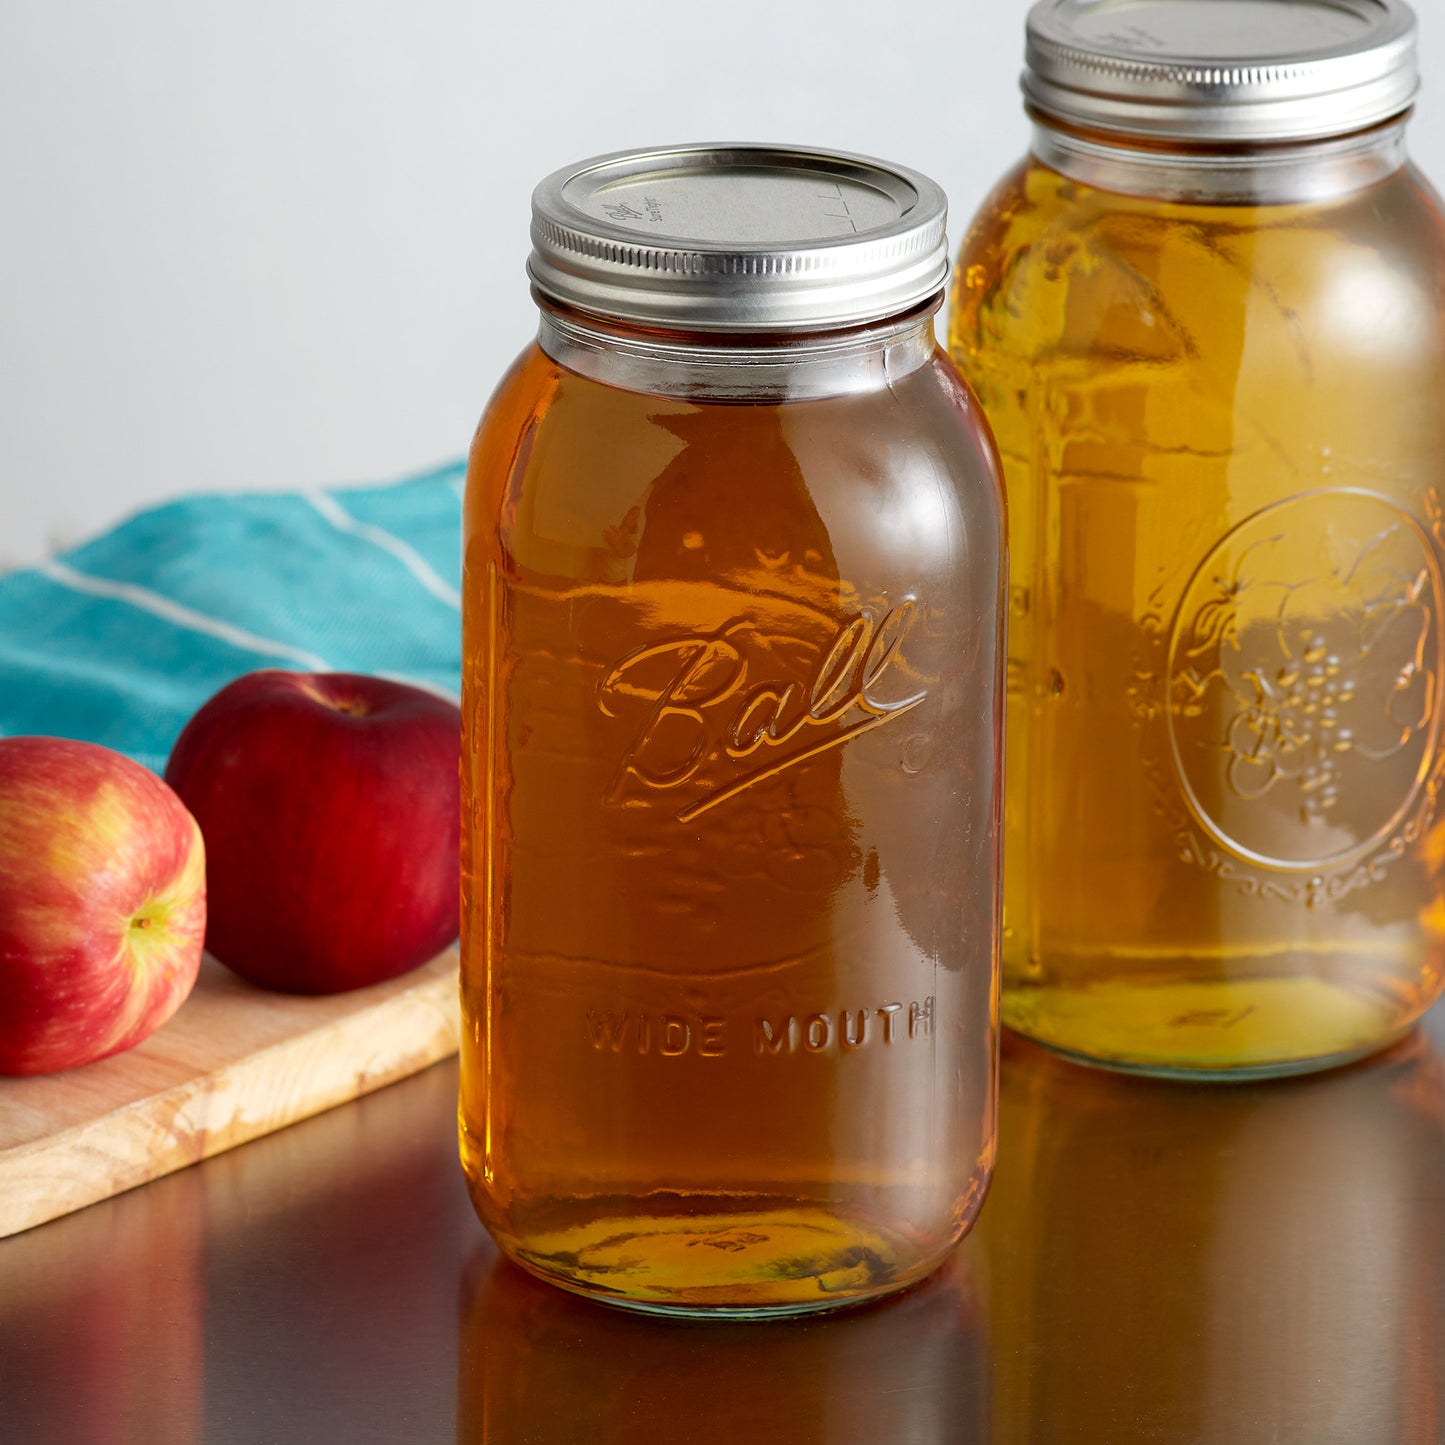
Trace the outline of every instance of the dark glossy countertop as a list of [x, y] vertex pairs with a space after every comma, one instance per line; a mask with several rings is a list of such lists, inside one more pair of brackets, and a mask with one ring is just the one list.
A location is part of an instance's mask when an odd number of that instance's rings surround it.
[[841, 1316], [773, 1325], [679, 1325], [621, 1314], [556, 1293], [502, 1264], [471, 1212], [454, 1155], [454, 1062], [91, 1209], [0, 1243], [0, 1440], [6, 1445], [322, 1445], [376, 1442], [606, 1442], [918, 1445], [935, 1442], [1219, 1442], [1223, 1445], [1432, 1445], [1445, 1440], [1445, 1010], [1383, 1058], [1317, 1080], [1208, 1088], [1124, 1080], [1074, 1067], [1014, 1041], [1005, 1048], [1001, 1163], [981, 1224], [939, 1277], [889, 1304]]

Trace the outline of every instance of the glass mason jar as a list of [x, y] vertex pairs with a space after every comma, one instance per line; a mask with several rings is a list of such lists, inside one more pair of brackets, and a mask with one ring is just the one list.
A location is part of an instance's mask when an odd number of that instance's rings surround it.
[[461, 1152], [476, 1211], [506, 1252], [542, 1278], [595, 1297], [654, 1311], [763, 1315], [823, 1309], [899, 1289], [937, 1266], [981, 1208], [993, 1158], [1004, 547], [997, 458], [977, 405], [933, 339], [932, 322], [948, 272], [943, 194], [920, 175], [857, 158], [762, 147], [694, 148], [603, 157], [556, 174], [535, 192], [531, 271], [541, 330], [497, 390], [473, 443], [465, 506]]
[[1315, 1070], [1373, 1051], [1405, 1031], [1442, 991], [1444, 822], [1441, 818], [1442, 544], [1445, 540], [1445, 231], [1439, 200], [1405, 158], [1402, 126], [1416, 89], [1413, 15], [1397, 0], [1047, 0], [1031, 12], [1025, 93], [1036, 125], [1032, 154], [995, 191], [972, 226], [956, 270], [950, 349], [987, 411], [1004, 460], [1012, 527], [1004, 935], [1004, 1022], [1083, 1060], [1141, 1072], [1233, 1077]]

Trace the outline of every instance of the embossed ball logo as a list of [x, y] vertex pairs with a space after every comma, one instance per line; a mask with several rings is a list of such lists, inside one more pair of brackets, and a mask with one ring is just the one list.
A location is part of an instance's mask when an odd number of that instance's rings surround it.
[[1372, 493], [1342, 488], [1299, 495], [1265, 508], [1227, 534], [1200, 562], [1181, 598], [1170, 637], [1167, 714], [1171, 746], [1182, 792], [1198, 824], [1217, 842], [1251, 863], [1280, 870], [1313, 870], [1350, 863], [1386, 844], [1415, 808], [1436, 758], [1440, 726], [1439, 694], [1445, 671], [1440, 620], [1445, 609], [1440, 568], [1429, 534], [1394, 502]]

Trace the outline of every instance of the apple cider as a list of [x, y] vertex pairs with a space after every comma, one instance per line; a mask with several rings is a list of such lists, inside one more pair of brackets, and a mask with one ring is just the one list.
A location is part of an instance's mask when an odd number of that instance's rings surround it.
[[[607, 158], [539, 187], [532, 273], [543, 311], [540, 336], [500, 385], [473, 442], [465, 505], [461, 1153], [475, 1208], [504, 1250], [536, 1274], [575, 1291], [647, 1310], [762, 1315], [823, 1309], [899, 1289], [936, 1267], [981, 1208], [993, 1158], [1003, 537], [997, 463], [974, 401], [934, 342], [943, 201], [924, 178], [850, 158], [741, 148]], [[664, 253], [696, 247], [692, 267], [598, 277], [554, 235], [564, 227]], [[761, 260], [743, 246], [782, 236]]]
[[[1351, 8], [1314, 3], [1232, 5], [1228, 34], [1209, 3], [1123, 0], [1103, 14], [1068, 0], [1034, 11], [1027, 89], [1038, 125], [1033, 155], [999, 186], [974, 223], [957, 266], [950, 348], [989, 413], [1008, 481], [1013, 551], [1008, 677], [1003, 1019], [1015, 1029], [1086, 1060], [1149, 1072], [1282, 1073], [1345, 1061], [1393, 1040], [1435, 1000], [1445, 977], [1445, 820], [1439, 818], [1445, 453], [1445, 231], [1438, 198], [1404, 158], [1402, 113], [1413, 95], [1412, 21], [1392, 2], [1369, 24]], [[1152, 56], [1178, 56], [1168, 86], [1228, 58], [1237, 81], [1199, 80], [1189, 105], [1153, 106]], [[1333, 91], [1374, 59], [1374, 111], [1361, 120]], [[1293, 92], [1271, 99], [1268, 80], [1249, 66], [1297, 64]]]

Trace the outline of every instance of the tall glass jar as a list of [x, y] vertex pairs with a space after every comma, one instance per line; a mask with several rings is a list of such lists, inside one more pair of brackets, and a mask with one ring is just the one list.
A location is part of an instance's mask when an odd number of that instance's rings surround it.
[[1442, 547], [1445, 530], [1445, 232], [1439, 199], [1405, 158], [1403, 126], [1416, 89], [1414, 16], [1396, 0], [1048, 0], [1031, 11], [1025, 91], [1036, 127], [1032, 153], [995, 191], [972, 226], [957, 267], [950, 349], [989, 413], [1004, 461], [1012, 527], [1004, 937], [1004, 1021], [1058, 1050], [1123, 1070], [1232, 1076], [1315, 1070], [1375, 1050], [1407, 1029], [1442, 991], [1444, 821], [1441, 817]]
[[691, 148], [603, 157], [556, 174], [535, 192], [531, 275], [542, 315], [538, 338], [502, 382], [475, 436], [465, 502], [462, 1159], [477, 1212], [505, 1251], [541, 1277], [596, 1298], [656, 1311], [765, 1315], [825, 1309], [901, 1288], [936, 1267], [982, 1207], [994, 1151], [1004, 539], [997, 458], [975, 402], [932, 337], [948, 267], [942, 193], [921, 175], [857, 158], [765, 147]]

